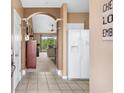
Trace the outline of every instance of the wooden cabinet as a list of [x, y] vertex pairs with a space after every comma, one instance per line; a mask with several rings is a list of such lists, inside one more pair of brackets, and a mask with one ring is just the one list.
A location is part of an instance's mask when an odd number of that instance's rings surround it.
[[26, 54], [27, 59], [26, 63], [26, 67], [29, 68], [36, 68], [36, 47], [37, 49], [36, 44], [36, 40], [29, 40], [31, 41], [27, 41], [26, 46], [26, 51], [27, 49]]

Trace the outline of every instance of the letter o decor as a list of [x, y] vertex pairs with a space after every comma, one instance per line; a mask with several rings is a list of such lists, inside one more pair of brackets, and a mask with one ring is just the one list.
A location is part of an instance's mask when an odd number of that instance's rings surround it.
[[102, 19], [103, 19], [102, 24], [102, 39], [105, 40], [113, 40], [113, 0], [109, 0], [108, 2], [104, 3], [102, 7], [103, 7], [103, 11], [102, 9], [103, 13], [102, 16], [103, 14]]

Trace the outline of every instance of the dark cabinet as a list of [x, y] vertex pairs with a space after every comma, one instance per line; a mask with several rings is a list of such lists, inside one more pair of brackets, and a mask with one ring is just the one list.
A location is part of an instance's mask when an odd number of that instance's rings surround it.
[[27, 41], [26, 44], [26, 56], [27, 58], [26, 63], [26, 67], [29, 68], [36, 68], [36, 55], [37, 47], [36, 40], [29, 40], [31, 41]]

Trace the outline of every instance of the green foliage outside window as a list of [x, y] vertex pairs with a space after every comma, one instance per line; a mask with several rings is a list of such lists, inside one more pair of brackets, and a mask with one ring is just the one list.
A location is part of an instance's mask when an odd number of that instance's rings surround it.
[[42, 50], [44, 51], [48, 50], [46, 49], [50, 47], [55, 47], [55, 42], [57, 41], [53, 38], [44, 38], [46, 39], [42, 39], [41, 42]]

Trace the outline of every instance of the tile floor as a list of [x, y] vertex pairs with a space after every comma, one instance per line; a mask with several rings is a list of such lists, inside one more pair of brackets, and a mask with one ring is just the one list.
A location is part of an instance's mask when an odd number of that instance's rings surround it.
[[56, 73], [48, 72], [29, 72], [25, 75], [27, 76], [24, 76], [18, 86], [17, 85], [16, 93], [89, 93], [89, 81], [85, 80], [64, 80], [60, 77], [55, 74]]
[[16, 89], [16, 93], [89, 93], [89, 81], [87, 80], [64, 80], [55, 73], [54, 69], [56, 69], [56, 68], [52, 61], [50, 61], [50, 60], [45, 53], [41, 53], [43, 54], [40, 54], [40, 56], [37, 60], [37, 66], [38, 64], [36, 71], [27, 71], [27, 73], [22, 79], [18, 85]]

